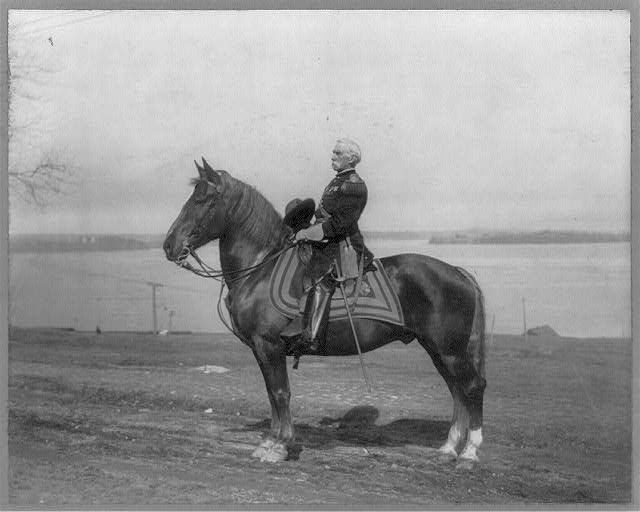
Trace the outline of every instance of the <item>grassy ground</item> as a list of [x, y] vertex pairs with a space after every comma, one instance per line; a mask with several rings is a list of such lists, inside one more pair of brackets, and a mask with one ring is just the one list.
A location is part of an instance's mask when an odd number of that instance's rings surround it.
[[[262, 464], [249, 456], [269, 426], [270, 410], [262, 378], [250, 350], [229, 335], [178, 335], [161, 337], [131, 333], [97, 334], [45, 329], [12, 331], [9, 346], [9, 396], [10, 504], [35, 507], [72, 505], [95, 506], [150, 504], [229, 506], [263, 504], [401, 508], [461, 504], [498, 505], [631, 502], [631, 340], [547, 338], [497, 336], [488, 348], [484, 435], [479, 464], [469, 472], [437, 458], [436, 450], [446, 437], [452, 404], [447, 388], [420, 345], [396, 343], [364, 356], [375, 389], [367, 394], [357, 358], [302, 358], [299, 370], [290, 373], [299, 458], [277, 465]], [[230, 371], [205, 373], [204, 365], [216, 365]]]

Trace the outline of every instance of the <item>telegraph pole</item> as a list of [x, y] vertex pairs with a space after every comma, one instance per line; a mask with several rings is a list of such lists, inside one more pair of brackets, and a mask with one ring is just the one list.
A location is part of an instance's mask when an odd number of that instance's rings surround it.
[[169, 313], [169, 319], [168, 332], [171, 333], [172, 331], [172, 319], [175, 314], [175, 312], [174, 310], [170, 310]]
[[156, 289], [163, 286], [162, 284], [153, 282], [147, 282], [148, 285], [151, 286], [152, 294], [152, 307], [153, 329], [153, 334], [158, 334], [157, 323], [157, 319], [156, 296]]

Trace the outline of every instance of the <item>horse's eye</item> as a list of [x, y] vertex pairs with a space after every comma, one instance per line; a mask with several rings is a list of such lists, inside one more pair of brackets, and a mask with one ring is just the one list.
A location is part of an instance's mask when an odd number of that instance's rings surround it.
[[195, 200], [199, 202], [203, 201], [206, 199], [208, 190], [208, 184], [205, 182], [200, 182], [195, 186], [194, 195]]

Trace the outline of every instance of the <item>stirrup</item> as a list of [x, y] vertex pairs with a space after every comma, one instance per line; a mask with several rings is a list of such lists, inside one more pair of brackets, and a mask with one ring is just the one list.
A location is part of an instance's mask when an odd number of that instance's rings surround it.
[[[296, 371], [298, 368], [300, 359], [306, 349], [316, 353], [319, 353], [319, 341], [310, 339], [310, 331], [305, 327], [297, 336], [293, 336], [284, 340], [288, 343], [287, 350], [289, 354], [294, 356], [294, 362], [292, 368]], [[281, 333], [281, 338], [283, 337]]]
[[308, 349], [311, 353], [319, 354], [320, 344], [318, 339], [311, 339], [311, 335], [310, 330], [306, 327], [304, 327], [298, 338], [294, 339], [291, 346], [291, 351], [294, 356], [293, 370], [298, 368], [300, 358], [304, 351]]

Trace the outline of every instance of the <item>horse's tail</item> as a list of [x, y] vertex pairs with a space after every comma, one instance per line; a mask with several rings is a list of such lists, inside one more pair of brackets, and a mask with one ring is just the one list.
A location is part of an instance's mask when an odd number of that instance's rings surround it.
[[485, 349], [486, 327], [486, 320], [484, 299], [484, 295], [481, 288], [476, 279], [472, 274], [462, 267], [456, 267], [470, 282], [474, 290], [475, 298], [475, 302], [474, 315], [467, 350], [479, 375], [484, 379], [485, 377]]

